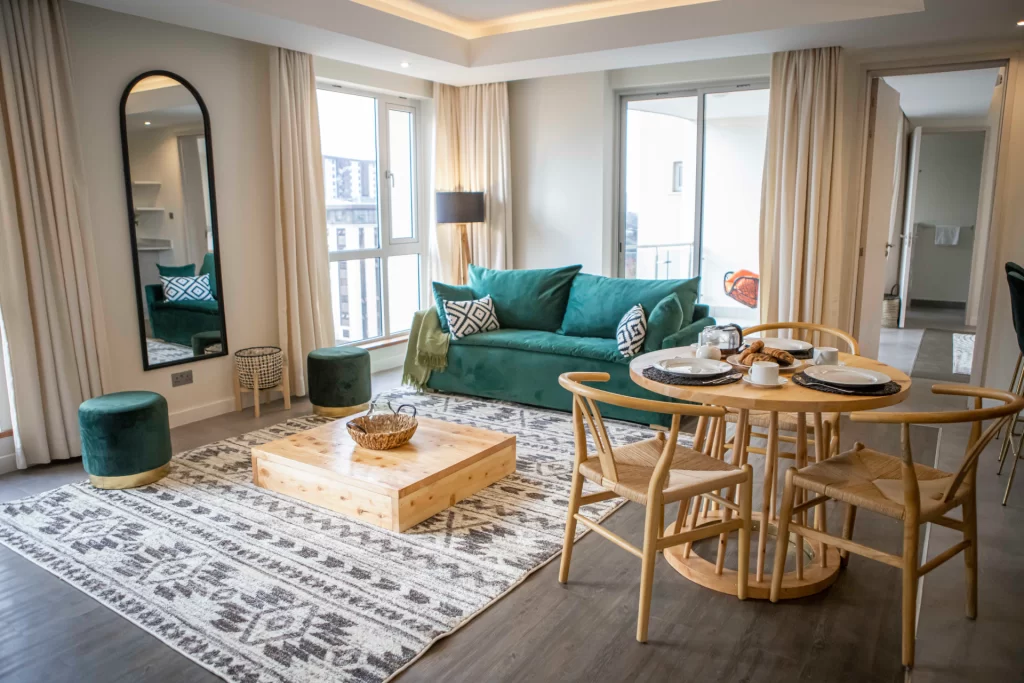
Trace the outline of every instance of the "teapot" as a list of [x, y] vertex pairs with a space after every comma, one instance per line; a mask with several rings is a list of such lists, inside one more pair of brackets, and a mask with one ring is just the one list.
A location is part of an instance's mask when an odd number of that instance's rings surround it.
[[699, 341], [700, 346], [708, 345], [718, 347], [723, 357], [738, 353], [743, 339], [743, 330], [738, 324], [727, 324], [705, 327], [700, 334]]

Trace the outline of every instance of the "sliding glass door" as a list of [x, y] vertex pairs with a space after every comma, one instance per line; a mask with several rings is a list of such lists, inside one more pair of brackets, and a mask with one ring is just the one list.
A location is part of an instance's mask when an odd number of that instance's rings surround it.
[[767, 130], [768, 92], [765, 84], [735, 86], [622, 96], [621, 118], [622, 162], [620, 169], [621, 197], [620, 228], [621, 275], [632, 278], [659, 279], [701, 277], [701, 299], [720, 321], [753, 324], [758, 320], [757, 299], [761, 183]]

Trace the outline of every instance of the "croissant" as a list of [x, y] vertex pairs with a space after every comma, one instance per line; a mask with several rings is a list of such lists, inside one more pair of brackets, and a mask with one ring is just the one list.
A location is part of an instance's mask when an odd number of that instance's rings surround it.
[[773, 358], [782, 366], [791, 366], [796, 359], [790, 353], [782, 349], [774, 348], [763, 348], [763, 353]]
[[741, 359], [741, 363], [746, 366], [752, 366], [756, 362], [762, 361], [775, 362], [775, 358], [765, 353], [756, 352], [750, 354], [745, 358]]
[[750, 365], [746, 363], [746, 359], [752, 354], [760, 352], [764, 347], [764, 342], [758, 339], [753, 341], [747, 348], [742, 351], [738, 360], [745, 365]]

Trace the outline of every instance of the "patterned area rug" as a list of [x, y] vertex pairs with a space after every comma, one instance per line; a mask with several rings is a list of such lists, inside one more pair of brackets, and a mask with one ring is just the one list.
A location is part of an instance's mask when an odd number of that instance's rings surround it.
[[952, 370], [954, 374], [970, 375], [973, 363], [973, 355], [975, 343], [975, 334], [969, 334], [953, 333], [953, 366]]
[[181, 345], [154, 339], [147, 338], [147, 351], [149, 362], [152, 365], [193, 358], [193, 352], [191, 347]]
[[[255, 487], [251, 482], [250, 448], [327, 422], [321, 418], [301, 418], [176, 455], [169, 476], [154, 485], [125, 491], [100, 491], [83, 482], [0, 506], [0, 542], [73, 585], [226, 680], [250, 683], [270, 681], [385, 681], [413, 661], [436, 640], [454, 631], [559, 553], [570, 479], [572, 432], [570, 415], [500, 402], [399, 390], [389, 396], [417, 406], [420, 415], [516, 434], [518, 472], [400, 535]], [[628, 443], [650, 435], [637, 425], [608, 422], [613, 443]], [[613, 500], [584, 508], [594, 520], [605, 517], [619, 505]]]

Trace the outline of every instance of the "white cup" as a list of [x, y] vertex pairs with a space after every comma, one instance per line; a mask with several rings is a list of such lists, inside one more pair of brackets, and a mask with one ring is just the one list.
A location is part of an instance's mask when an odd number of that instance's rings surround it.
[[779, 376], [779, 366], [776, 362], [757, 361], [751, 366], [750, 375], [752, 383], [763, 385], [774, 385], [778, 384]]
[[716, 346], [708, 344], [704, 344], [697, 347], [695, 354], [697, 358], [716, 360], [721, 360], [721, 350]]
[[839, 361], [839, 352], [837, 348], [829, 347], [819, 347], [814, 349], [813, 354], [814, 365], [838, 365]]

